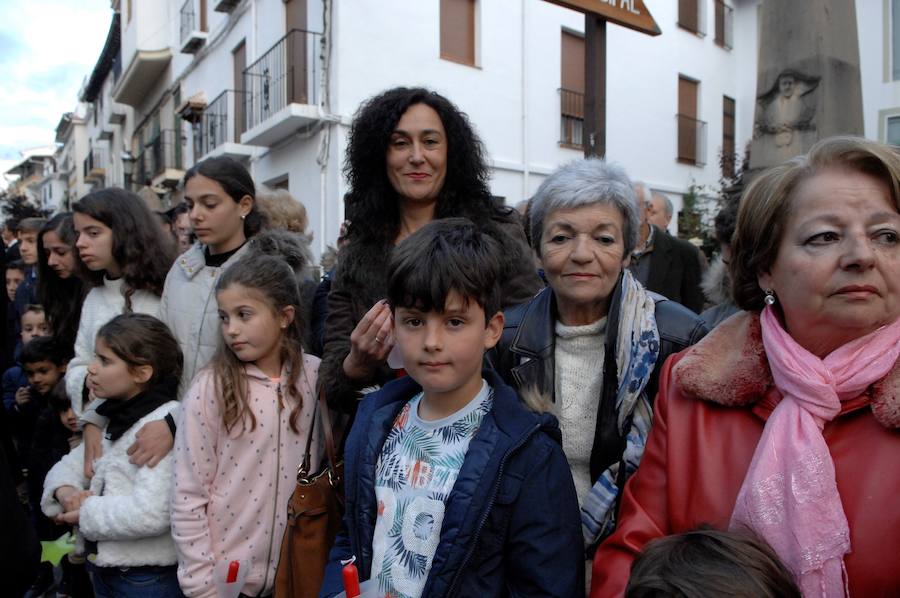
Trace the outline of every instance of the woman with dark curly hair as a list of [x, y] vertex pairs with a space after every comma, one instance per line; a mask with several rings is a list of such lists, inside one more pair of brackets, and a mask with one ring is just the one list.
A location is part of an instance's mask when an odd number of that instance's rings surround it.
[[[80, 262], [87, 271], [87, 277], [93, 286], [84, 301], [75, 342], [75, 357], [69, 362], [66, 374], [66, 390], [75, 413], [80, 417], [92, 394], [86, 382], [87, 367], [94, 356], [94, 343], [97, 331], [112, 318], [122, 313], [143, 313], [156, 317], [160, 316], [160, 301], [166, 274], [174, 259], [174, 241], [156, 224], [156, 217], [137, 194], [116, 188], [107, 188], [89, 193], [72, 206], [76, 243]], [[86, 472], [90, 473], [93, 460], [101, 455], [91, 452], [100, 446], [99, 434], [85, 432]]]
[[464, 113], [444, 97], [428, 89], [400, 87], [388, 90], [362, 104], [351, 128], [344, 170], [350, 190], [345, 199], [349, 224], [347, 245], [341, 250], [328, 305], [321, 378], [331, 405], [352, 414], [361, 389], [382, 384], [397, 374], [385, 363], [393, 345], [390, 308], [385, 302], [386, 264], [394, 246], [433, 219], [465, 216], [503, 245], [502, 303], [504, 308], [528, 301], [541, 285], [516, 211], [495, 204], [489, 191], [483, 146]]
[[69, 351], [73, 350], [83, 301], [89, 289], [87, 284], [79, 275], [79, 265], [75, 244], [76, 238], [72, 212], [63, 212], [55, 215], [42, 227], [37, 238], [38, 258], [37, 266], [38, 274], [37, 297], [39, 302], [44, 308], [51, 334]]

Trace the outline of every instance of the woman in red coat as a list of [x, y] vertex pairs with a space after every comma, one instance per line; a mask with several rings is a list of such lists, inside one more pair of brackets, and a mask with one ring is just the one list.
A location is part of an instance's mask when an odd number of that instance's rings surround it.
[[832, 138], [815, 144], [810, 153], [764, 173], [747, 190], [739, 212], [731, 266], [736, 301], [744, 310], [720, 325], [700, 343], [669, 360], [661, 375], [652, 428], [640, 468], [625, 488], [617, 530], [594, 555], [592, 598], [622, 595], [633, 559], [651, 539], [708, 524], [724, 529], [750, 529], [767, 541], [794, 575], [805, 596], [900, 596], [900, 429], [900, 157], [885, 145], [857, 138]]

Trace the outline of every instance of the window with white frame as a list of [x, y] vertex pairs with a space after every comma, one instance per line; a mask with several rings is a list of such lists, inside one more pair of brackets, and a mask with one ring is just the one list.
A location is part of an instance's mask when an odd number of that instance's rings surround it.
[[890, 27], [891, 37], [890, 41], [892, 73], [891, 79], [895, 81], [900, 80], [900, 0], [891, 0], [891, 8]]
[[900, 116], [893, 116], [886, 119], [885, 141], [891, 145], [900, 147]]

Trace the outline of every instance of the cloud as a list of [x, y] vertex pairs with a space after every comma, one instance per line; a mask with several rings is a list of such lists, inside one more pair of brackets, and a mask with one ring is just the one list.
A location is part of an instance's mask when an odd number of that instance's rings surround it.
[[105, 42], [112, 16], [109, 0], [0, 0], [0, 57], [0, 79], [3, 83], [3, 92], [0, 96], [0, 159], [17, 159], [19, 151], [32, 147], [49, 145], [54, 142], [56, 126], [62, 114], [75, 108], [82, 83], [90, 75]]

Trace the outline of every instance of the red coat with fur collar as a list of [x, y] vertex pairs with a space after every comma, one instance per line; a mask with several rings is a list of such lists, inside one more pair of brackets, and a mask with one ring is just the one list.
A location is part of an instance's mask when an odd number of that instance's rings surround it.
[[[761, 339], [758, 315], [741, 312], [718, 327], [698, 344], [672, 357], [663, 367], [655, 407], [654, 422], [640, 468], [625, 486], [617, 531], [601, 545], [594, 558], [591, 598], [604, 598], [623, 595], [632, 561], [647, 542], [660, 536], [687, 531], [706, 523], [726, 530], [740, 488], [769, 414], [782, 398], [773, 384]], [[861, 396], [843, 403], [842, 412], [824, 427], [823, 434], [834, 461], [838, 487], [851, 532], [851, 552], [845, 559], [851, 596], [900, 596], [900, 360], [890, 373]]]

